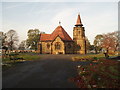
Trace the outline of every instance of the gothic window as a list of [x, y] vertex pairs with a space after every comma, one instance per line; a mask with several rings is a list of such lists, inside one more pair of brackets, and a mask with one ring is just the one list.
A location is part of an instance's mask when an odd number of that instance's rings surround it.
[[71, 44], [68, 44], [67, 47], [70, 48], [71, 48]]
[[60, 42], [56, 42], [55, 45], [55, 49], [58, 50], [62, 47], [61, 46]]
[[81, 47], [78, 43], [77, 45], [77, 49], [79, 49], [80, 51]]
[[50, 44], [48, 42], [47, 44], [47, 48], [49, 49], [50, 48]]

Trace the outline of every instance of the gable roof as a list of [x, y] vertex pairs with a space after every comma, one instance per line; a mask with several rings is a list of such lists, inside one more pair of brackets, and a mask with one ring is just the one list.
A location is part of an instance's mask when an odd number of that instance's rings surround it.
[[46, 41], [50, 39], [50, 34], [40, 34], [40, 41]]
[[69, 36], [62, 26], [58, 26], [52, 33], [53, 34], [41, 34], [40, 39], [40, 41], [48, 41], [48, 40], [52, 41], [58, 36], [64, 41], [72, 41], [71, 37]]
[[51, 35], [51, 39], [53, 40], [57, 37], [56, 36], [60, 35], [58, 36], [62, 38], [60, 39], [67, 41], [71, 41], [72, 39], [71, 38], [67, 33], [62, 26], [58, 26], [53, 32]]

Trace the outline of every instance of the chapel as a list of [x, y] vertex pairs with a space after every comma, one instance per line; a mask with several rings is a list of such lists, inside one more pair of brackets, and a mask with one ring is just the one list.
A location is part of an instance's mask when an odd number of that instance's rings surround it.
[[60, 24], [55, 29], [51, 34], [40, 34], [40, 39], [38, 43], [38, 52], [41, 54], [86, 54], [86, 47], [85, 32], [83, 25], [81, 21], [80, 14], [78, 14], [77, 20], [75, 26], [73, 28], [73, 39], [72, 39]]

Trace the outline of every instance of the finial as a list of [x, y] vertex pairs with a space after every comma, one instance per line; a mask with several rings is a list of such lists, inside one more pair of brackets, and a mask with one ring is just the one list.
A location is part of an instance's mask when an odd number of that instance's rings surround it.
[[59, 24], [61, 27], [61, 22], [59, 20]]

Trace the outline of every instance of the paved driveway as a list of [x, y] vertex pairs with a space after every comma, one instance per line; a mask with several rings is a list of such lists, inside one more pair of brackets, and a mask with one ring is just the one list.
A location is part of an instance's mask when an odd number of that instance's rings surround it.
[[71, 57], [75, 55], [41, 55], [42, 58], [39, 60], [26, 62], [18, 64], [16, 67], [11, 68], [8, 70], [3, 72], [3, 79], [2, 84], [3, 88], [76, 88], [76, 85], [75, 87], [74, 83], [69, 82], [68, 79], [77, 75], [76, 68], [77, 65], [80, 64], [86, 64], [88, 63], [77, 62], [73, 62], [71, 58]]

